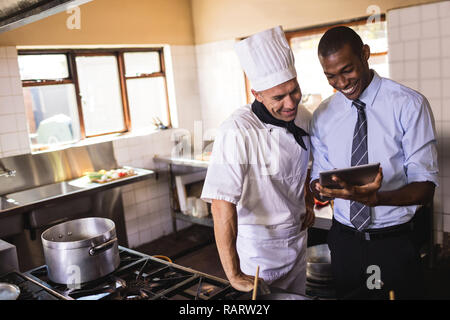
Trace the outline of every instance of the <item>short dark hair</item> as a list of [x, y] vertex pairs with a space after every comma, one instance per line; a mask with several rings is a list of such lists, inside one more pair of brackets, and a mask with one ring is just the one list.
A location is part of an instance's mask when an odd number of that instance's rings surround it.
[[342, 48], [345, 44], [349, 44], [351, 46], [352, 50], [358, 57], [361, 56], [363, 45], [363, 43], [359, 35], [352, 29], [348, 27], [344, 26], [338, 26], [327, 30], [320, 40], [318, 48], [318, 54], [323, 57], [327, 57], [330, 55], [335, 53]]

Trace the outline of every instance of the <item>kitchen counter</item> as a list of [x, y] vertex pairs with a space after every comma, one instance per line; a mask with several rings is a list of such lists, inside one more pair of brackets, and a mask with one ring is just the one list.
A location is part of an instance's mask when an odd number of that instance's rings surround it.
[[[169, 174], [173, 165], [184, 166], [200, 168], [207, 168], [210, 161], [204, 160], [198, 160], [194, 158], [190, 157], [162, 156], [157, 155], [154, 157], [154, 161], [161, 162], [169, 165]], [[315, 224], [311, 227], [328, 230], [331, 228], [332, 221], [333, 211], [330, 205], [324, 207], [320, 208], [315, 207]], [[180, 212], [173, 211], [172, 216], [175, 221], [175, 219], [184, 220], [193, 223], [200, 224], [213, 227], [213, 223], [211, 218], [196, 218], [189, 216], [184, 215]], [[176, 227], [173, 228], [176, 230]]]
[[146, 169], [134, 168], [136, 175], [104, 183], [96, 183], [90, 182], [89, 178], [85, 176], [77, 179], [55, 183], [0, 196], [0, 217], [4, 217], [9, 215], [26, 212], [45, 205], [51, 202], [71, 199], [77, 197], [89, 195], [98, 192], [151, 178], [154, 176], [154, 172]]
[[209, 163], [209, 161], [205, 160], [198, 160], [194, 158], [189, 157], [167, 156], [163, 156], [155, 155], [153, 160], [173, 165], [177, 165], [202, 168], [207, 168]]

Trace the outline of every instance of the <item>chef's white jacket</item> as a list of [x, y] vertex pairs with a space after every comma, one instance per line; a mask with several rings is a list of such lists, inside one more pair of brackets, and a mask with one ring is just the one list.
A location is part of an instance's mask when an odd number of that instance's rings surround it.
[[[302, 137], [308, 150], [302, 149], [293, 136], [287, 129], [264, 123], [251, 111], [251, 105], [246, 105], [236, 110], [221, 126], [215, 139], [213, 150], [202, 193], [202, 199], [209, 202], [213, 199], [224, 200], [236, 205], [237, 209], [238, 230], [237, 249], [241, 264], [241, 269], [244, 273], [254, 275], [258, 264], [260, 268], [260, 276], [269, 282], [284, 278], [295, 267], [302, 266], [289, 282], [293, 283], [300, 275], [303, 284], [306, 252], [306, 231], [300, 232], [303, 217], [305, 213], [304, 186], [310, 154], [310, 142], [308, 136]], [[308, 132], [311, 115], [304, 106], [299, 105], [297, 116], [295, 121], [296, 125]]]

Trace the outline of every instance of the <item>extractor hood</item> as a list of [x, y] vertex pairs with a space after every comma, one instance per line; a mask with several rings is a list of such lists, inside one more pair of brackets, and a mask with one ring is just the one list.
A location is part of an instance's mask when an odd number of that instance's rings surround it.
[[78, 6], [93, 0], [0, 0], [0, 33], [28, 24], [66, 10], [71, 7]]

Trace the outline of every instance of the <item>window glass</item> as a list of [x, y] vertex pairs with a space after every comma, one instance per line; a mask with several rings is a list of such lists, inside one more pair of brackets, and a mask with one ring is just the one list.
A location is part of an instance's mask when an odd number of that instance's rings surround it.
[[32, 147], [37, 148], [44, 145], [65, 143], [80, 140], [80, 130], [75, 89], [74, 84], [65, 84], [63, 85], [54, 85], [27, 87], [23, 88], [25, 106], [31, 143]]
[[22, 80], [47, 80], [64, 79], [69, 77], [69, 73], [66, 55], [62, 54], [48, 54], [46, 55], [19, 55], [18, 58], [20, 73]]
[[126, 77], [134, 77], [139, 76], [143, 74], [150, 74], [161, 71], [159, 52], [129, 52], [124, 54], [125, 67], [126, 73]]
[[84, 122], [86, 136], [92, 136], [106, 133], [117, 132], [125, 130], [123, 110], [117, 61], [116, 56], [81, 56], [76, 58], [77, 69]]
[[133, 129], [139, 129], [153, 127], [153, 123], [152, 119], [157, 117], [162, 121], [164, 125], [168, 124], [167, 102], [164, 79], [161, 76], [156, 78], [151, 78], [133, 79], [127, 80], [128, 100], [129, 100], [131, 121]]

